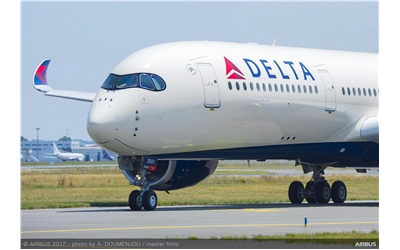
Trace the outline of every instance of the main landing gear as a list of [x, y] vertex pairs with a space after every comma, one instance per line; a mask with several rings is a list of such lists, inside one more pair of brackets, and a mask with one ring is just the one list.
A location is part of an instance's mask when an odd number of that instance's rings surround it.
[[319, 166], [312, 166], [313, 170], [313, 176], [311, 180], [307, 182], [305, 188], [300, 181], [295, 181], [291, 183], [289, 187], [288, 192], [289, 199], [292, 204], [298, 204], [302, 203], [305, 198], [308, 203], [328, 203], [332, 197], [333, 203], [342, 203], [346, 200], [347, 194], [347, 190], [345, 184], [341, 181], [335, 181], [330, 188], [330, 186], [323, 176], [325, 167]]
[[156, 193], [152, 190], [149, 189], [150, 184], [147, 180], [146, 175], [150, 172], [154, 172], [156, 167], [157, 161], [153, 162], [149, 167], [146, 163], [150, 158], [144, 158], [141, 163], [141, 167], [132, 184], [140, 187], [140, 191], [138, 190], [134, 190], [130, 193], [129, 198], [129, 207], [134, 211], [138, 211], [143, 208], [147, 211], [151, 211], [156, 209], [157, 205], [157, 201], [158, 201]]

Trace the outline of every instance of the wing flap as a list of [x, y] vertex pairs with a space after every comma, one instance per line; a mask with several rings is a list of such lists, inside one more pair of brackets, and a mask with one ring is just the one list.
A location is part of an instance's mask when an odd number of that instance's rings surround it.
[[94, 100], [96, 93], [94, 92], [73, 91], [63, 90], [58, 90], [54, 89], [48, 85], [47, 80], [47, 72], [50, 61], [46, 59], [40, 63], [35, 72], [33, 76], [33, 87], [40, 92], [44, 92], [46, 96], [50, 96], [69, 99], [88, 102], [92, 102]]

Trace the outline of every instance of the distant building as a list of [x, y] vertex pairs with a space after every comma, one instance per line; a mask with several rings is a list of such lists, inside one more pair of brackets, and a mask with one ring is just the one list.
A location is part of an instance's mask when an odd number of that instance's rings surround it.
[[21, 161], [24, 161], [28, 158], [29, 154], [36, 158], [41, 162], [57, 162], [61, 161], [53, 156], [53, 142], [55, 143], [60, 151], [65, 151], [81, 153], [85, 155], [85, 161], [104, 161], [102, 151], [102, 149], [93, 142], [84, 142], [79, 140], [65, 141], [58, 141], [32, 140], [30, 141], [21, 141], [21, 146], [20, 150], [21, 156]]

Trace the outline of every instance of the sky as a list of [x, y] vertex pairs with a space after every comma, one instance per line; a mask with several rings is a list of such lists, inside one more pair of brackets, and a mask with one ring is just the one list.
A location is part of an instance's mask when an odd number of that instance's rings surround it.
[[[42, 2], [22, 1], [20, 6], [21, 70], [20, 101], [20, 135], [28, 139], [57, 140], [65, 135], [75, 139], [91, 140], [86, 129], [86, 122], [91, 103], [44, 96], [32, 87], [32, 76], [37, 66], [43, 59], [52, 59], [47, 74], [48, 84], [56, 89], [87, 91], [96, 92], [114, 67], [123, 59], [130, 54], [145, 47], [165, 42], [195, 40], [209, 40], [239, 42], [253, 42], [261, 44], [272, 44], [276, 38], [276, 45], [379, 53], [379, 37], [378, 2], [277, 2], [104, 2]], [[38, 134], [36, 128], [40, 128]]]

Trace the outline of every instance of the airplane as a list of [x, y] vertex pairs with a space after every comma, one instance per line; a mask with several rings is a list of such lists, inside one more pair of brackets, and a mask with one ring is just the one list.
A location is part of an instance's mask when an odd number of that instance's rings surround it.
[[20, 158], [22, 158], [20, 159], [26, 162], [39, 162], [39, 160], [35, 157], [32, 155], [32, 150], [26, 150], [25, 157], [22, 156], [22, 153]]
[[116, 160], [115, 157], [114, 157], [109, 154], [108, 154], [106, 150], [102, 150], [103, 158], [103, 159], [107, 160], [112, 161]]
[[140, 189], [130, 192], [128, 202], [131, 210], [155, 210], [158, 200], [155, 191], [170, 191], [195, 185], [214, 173], [219, 160], [289, 160], [301, 165], [304, 174], [312, 173], [309, 182], [292, 181], [287, 190], [290, 203], [299, 204], [306, 200], [309, 204], [344, 203], [347, 196], [347, 188], [343, 181], [337, 180], [330, 185], [324, 174], [328, 167], [344, 168], [349, 167], [359, 170], [379, 168], [379, 134], [378, 111], [379, 96], [378, 79], [378, 54], [371, 53], [262, 45], [258, 44], [204, 41], [185, 41], [154, 45], [132, 53], [116, 65], [97, 92], [84, 92], [53, 89], [47, 82], [47, 70], [51, 60], [44, 60], [36, 69], [33, 79], [33, 87], [45, 95], [82, 101], [91, 103], [87, 124], [88, 135], [103, 149], [118, 153], [118, 166], [129, 182]]
[[53, 155], [57, 158], [63, 161], [75, 161], [73, 160], [80, 161], [84, 161], [85, 157], [84, 155], [80, 153], [64, 152], [60, 152], [57, 147], [55, 143], [53, 141]]

